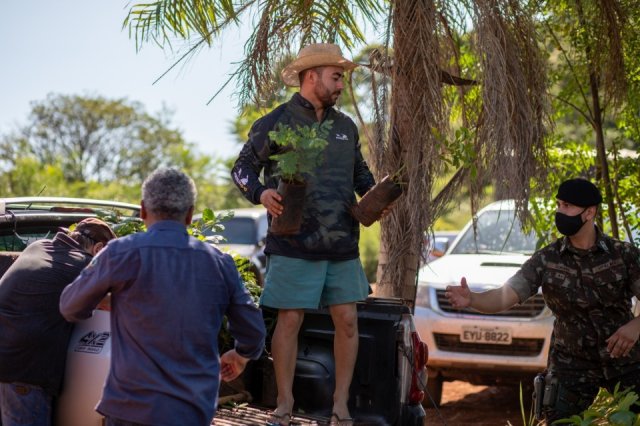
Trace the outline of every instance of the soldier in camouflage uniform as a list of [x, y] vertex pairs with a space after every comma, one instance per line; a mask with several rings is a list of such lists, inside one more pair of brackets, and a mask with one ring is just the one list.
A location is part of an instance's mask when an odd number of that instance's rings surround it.
[[612, 392], [615, 384], [640, 390], [640, 350], [637, 343], [640, 332], [640, 317], [634, 317], [631, 308], [632, 296], [640, 297], [640, 251], [631, 244], [613, 239], [603, 234], [594, 223], [598, 207], [602, 200], [599, 190], [589, 181], [582, 179], [572, 179], [561, 183], [557, 195], [556, 227], [565, 236], [536, 252], [508, 282], [500, 288], [480, 293], [470, 292], [463, 277], [461, 286], [450, 286], [445, 293], [454, 306], [460, 308], [468, 306], [484, 312], [492, 313], [502, 311], [535, 295], [541, 286], [545, 301], [556, 317], [548, 363], [549, 378], [558, 383], [556, 397], [545, 409], [547, 424], [580, 413], [591, 404], [601, 386]]
[[[356, 202], [355, 193], [363, 195], [376, 183], [361, 153], [357, 127], [353, 121], [333, 107], [343, 88], [343, 73], [357, 66], [343, 57], [337, 45], [320, 43], [303, 48], [296, 59], [282, 71], [283, 81], [290, 86], [300, 86], [300, 90], [290, 100], [255, 122], [232, 170], [232, 178], [245, 197], [254, 204], [264, 204], [270, 219], [283, 213], [282, 196], [277, 192], [278, 178], [275, 174], [276, 163], [270, 157], [283, 151], [267, 135], [279, 124], [295, 127], [332, 121], [322, 164], [306, 177], [307, 184], [301, 232], [297, 235], [279, 236], [268, 233], [265, 247], [268, 263], [261, 305], [278, 309], [278, 318], [272, 341], [272, 348], [278, 393], [277, 407], [268, 423], [274, 425], [288, 425], [294, 402], [292, 388], [297, 352], [297, 335], [303, 319], [303, 309], [328, 305], [335, 327], [334, 353], [336, 368], [336, 386], [334, 394], [332, 424], [348, 425], [352, 423], [347, 406], [349, 389], [358, 349], [357, 311], [355, 302], [367, 298], [369, 287], [359, 259], [359, 223], [351, 216], [349, 208]], [[264, 185], [258, 178], [264, 170]]]

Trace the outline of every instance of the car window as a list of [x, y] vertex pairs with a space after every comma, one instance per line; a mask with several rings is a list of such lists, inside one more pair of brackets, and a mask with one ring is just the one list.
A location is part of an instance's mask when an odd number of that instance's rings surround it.
[[520, 222], [518, 218], [514, 218], [513, 210], [504, 210], [500, 211], [485, 211], [478, 217], [477, 226], [477, 233], [474, 237], [474, 231], [472, 226], [468, 228], [451, 252], [458, 254], [472, 254], [479, 253], [491, 254], [512, 253], [531, 254], [535, 251], [536, 245], [536, 238], [535, 233], [524, 234], [521, 228]]
[[247, 217], [234, 217], [220, 223], [226, 228], [222, 232], [213, 233], [209, 231], [209, 233], [205, 232], [206, 235], [220, 235], [226, 239], [221, 244], [248, 244], [253, 245], [258, 243], [257, 234], [256, 223], [255, 219]]

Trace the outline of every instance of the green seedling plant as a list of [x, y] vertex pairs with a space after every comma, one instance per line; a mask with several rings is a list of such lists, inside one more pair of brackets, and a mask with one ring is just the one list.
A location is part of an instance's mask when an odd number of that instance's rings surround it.
[[281, 153], [270, 156], [270, 159], [277, 161], [277, 169], [276, 174], [280, 176], [283, 180], [289, 183], [301, 183], [305, 181], [305, 174], [311, 173], [321, 162], [324, 150], [328, 143], [327, 140], [333, 121], [327, 120], [322, 123], [315, 123], [310, 126], [300, 126], [293, 128], [289, 126], [280, 124], [274, 130], [269, 132], [269, 137], [275, 144], [284, 149]]
[[[522, 383], [520, 381], [519, 390], [519, 400], [523, 426], [539, 426], [544, 424], [544, 421], [539, 421], [535, 419], [533, 404], [531, 404], [528, 414], [525, 407], [524, 396], [524, 392]], [[509, 421], [507, 421], [507, 426], [515, 426]]]
[[579, 426], [610, 426], [640, 426], [640, 417], [632, 411], [631, 406], [638, 406], [638, 394], [629, 389], [620, 390], [620, 384], [617, 383], [612, 394], [605, 387], [600, 389], [592, 404], [584, 411], [579, 415], [574, 415], [569, 418], [556, 421], [554, 425], [565, 424]]

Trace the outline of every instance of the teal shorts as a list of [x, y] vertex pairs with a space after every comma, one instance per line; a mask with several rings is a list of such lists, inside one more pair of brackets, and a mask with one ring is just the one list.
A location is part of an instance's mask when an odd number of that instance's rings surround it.
[[316, 309], [320, 307], [360, 301], [366, 299], [369, 293], [369, 284], [359, 259], [341, 261], [307, 260], [275, 255], [269, 255], [264, 287], [260, 301], [261, 306], [282, 309]]

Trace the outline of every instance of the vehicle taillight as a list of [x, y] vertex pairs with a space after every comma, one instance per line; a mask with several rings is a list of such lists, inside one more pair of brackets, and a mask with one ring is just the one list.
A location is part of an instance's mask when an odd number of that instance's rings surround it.
[[96, 307], [97, 310], [107, 311], [111, 312], [111, 303], [110, 299], [111, 299], [110, 293], [102, 299]]
[[413, 354], [413, 363], [411, 385], [409, 393], [409, 403], [413, 404], [417, 404], [421, 403], [424, 397], [424, 390], [426, 386], [426, 366], [428, 358], [428, 349], [426, 344], [420, 340], [420, 338], [417, 332], [412, 332]]

